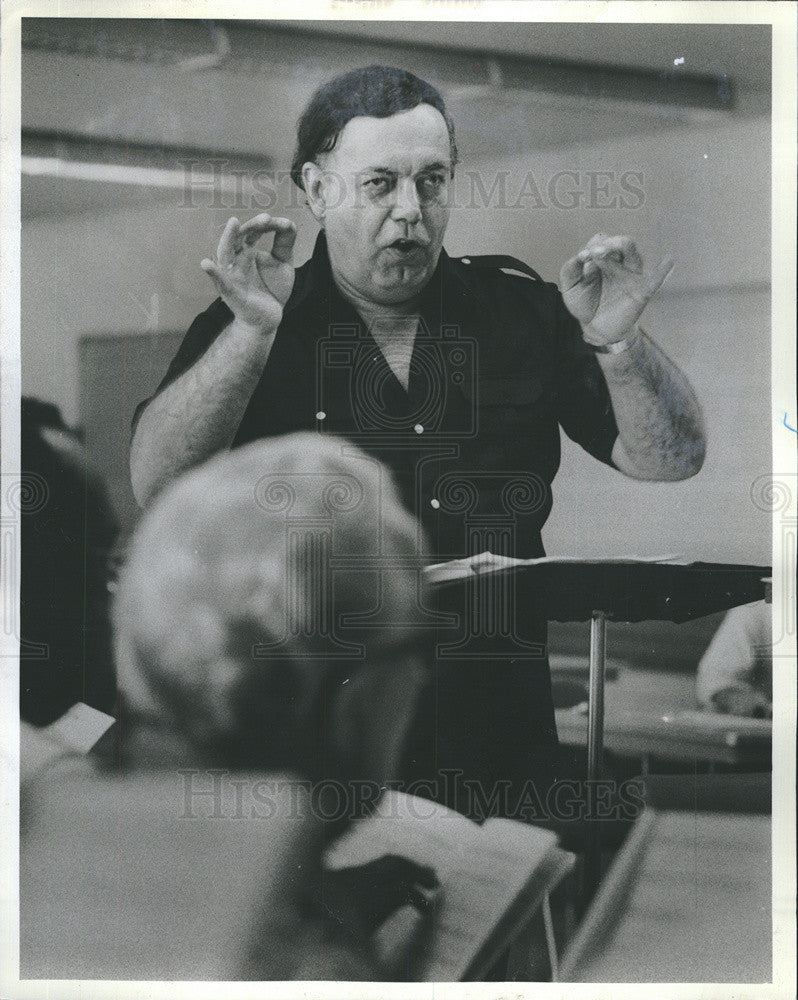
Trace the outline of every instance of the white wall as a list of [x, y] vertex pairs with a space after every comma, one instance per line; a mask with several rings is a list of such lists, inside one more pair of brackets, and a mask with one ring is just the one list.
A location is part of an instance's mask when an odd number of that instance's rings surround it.
[[[453, 212], [447, 243], [449, 253], [507, 252], [523, 258], [548, 279], [556, 279], [560, 264], [595, 232], [625, 232], [635, 237], [649, 257], [671, 252], [678, 264], [659, 299], [647, 311], [644, 324], [690, 377], [704, 405], [709, 427], [709, 455], [702, 475], [685, 484], [636, 484], [603, 467], [565, 441], [563, 468], [555, 484], [556, 506], [545, 535], [549, 551], [583, 555], [617, 552], [620, 537], [626, 550], [652, 553], [678, 551], [703, 559], [756, 562], [769, 561], [769, 519], [749, 499], [749, 483], [770, 468], [769, 333], [769, 121], [759, 118], [711, 129], [703, 128], [547, 151], [545, 155], [461, 165], [457, 190], [467, 198]], [[215, 294], [198, 261], [213, 250], [229, 210], [208, 208], [208, 197], [197, 196], [197, 208], [180, 207], [181, 192], [166, 200], [124, 205], [115, 210], [26, 218], [22, 233], [22, 317], [23, 391], [56, 402], [70, 421], [78, 419], [81, 374], [77, 362], [77, 338], [88, 332], [123, 333], [183, 329]], [[559, 208], [549, 202], [547, 185], [559, 170], [579, 170], [579, 184], [587, 191], [587, 171], [613, 171], [616, 181], [629, 170], [642, 174], [643, 203], [635, 208]], [[479, 171], [488, 192], [497, 170], [508, 170], [508, 202], [515, 202], [524, 176], [530, 170], [546, 204], [540, 207], [469, 206], [469, 170]], [[297, 257], [304, 260], [312, 246], [315, 226], [304, 208], [287, 209], [301, 226]]]
[[[751, 483], [771, 468], [771, 429], [775, 417], [770, 402], [770, 121], [762, 117], [729, 125], [554, 150], [537, 157], [462, 165], [481, 174], [483, 190], [489, 192], [499, 170], [509, 171], [507, 202], [517, 201], [525, 175], [531, 172], [543, 206], [534, 208], [538, 198], [525, 198], [526, 208], [496, 208], [498, 192], [491, 209], [464, 207], [452, 218], [447, 245], [452, 254], [506, 252], [522, 258], [549, 280], [557, 280], [560, 266], [596, 232], [630, 234], [652, 262], [670, 254], [677, 264], [659, 295], [649, 306], [641, 323], [689, 376], [704, 409], [708, 432], [708, 455], [701, 474], [680, 484], [646, 484], [629, 480], [606, 468], [564, 438], [563, 464], [555, 484], [555, 507], [544, 537], [548, 552], [582, 556], [617, 554], [620, 541], [630, 553], [683, 553], [697, 559], [768, 564], [770, 557], [770, 518], [750, 498]], [[621, 192], [619, 177], [629, 170], [642, 175], [643, 203], [636, 208], [590, 208], [590, 171], [608, 171], [615, 178], [601, 202], [623, 195], [629, 205], [640, 199]], [[580, 180], [561, 178], [558, 201], [568, 204], [567, 189], [581, 187], [584, 193], [580, 207], [559, 209], [549, 198], [548, 186], [558, 171], [577, 170]]]

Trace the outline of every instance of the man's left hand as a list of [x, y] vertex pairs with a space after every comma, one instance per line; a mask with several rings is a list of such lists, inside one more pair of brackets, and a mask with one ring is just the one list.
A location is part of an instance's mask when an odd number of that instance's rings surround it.
[[652, 271], [647, 271], [633, 241], [627, 237], [596, 234], [578, 255], [569, 260], [561, 269], [560, 282], [564, 301], [571, 314], [580, 322], [587, 342], [599, 346], [622, 340], [630, 333], [643, 310], [673, 268], [673, 261], [667, 257]]

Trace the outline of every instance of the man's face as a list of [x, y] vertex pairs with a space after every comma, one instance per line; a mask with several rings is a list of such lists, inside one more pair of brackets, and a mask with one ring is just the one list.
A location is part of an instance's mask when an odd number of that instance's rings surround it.
[[419, 294], [431, 277], [438, 260], [449, 215], [449, 191], [452, 165], [449, 137], [444, 117], [430, 105], [423, 104], [386, 118], [356, 117], [343, 128], [334, 150], [321, 160], [324, 173], [321, 188], [328, 247], [335, 280], [350, 297], [378, 304], [404, 303]]

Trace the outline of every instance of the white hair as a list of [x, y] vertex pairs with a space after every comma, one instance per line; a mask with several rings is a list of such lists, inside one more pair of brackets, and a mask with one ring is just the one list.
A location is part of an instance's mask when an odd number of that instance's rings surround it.
[[[177, 729], [196, 746], [258, 764], [296, 766], [315, 752], [311, 744], [327, 687], [345, 665], [348, 676], [365, 669], [382, 646], [419, 635], [419, 525], [402, 507], [387, 469], [343, 439], [301, 432], [257, 442], [214, 458], [170, 484], [141, 518], [120, 578], [114, 614], [120, 689], [127, 707]], [[376, 608], [381, 616], [365, 621]]]

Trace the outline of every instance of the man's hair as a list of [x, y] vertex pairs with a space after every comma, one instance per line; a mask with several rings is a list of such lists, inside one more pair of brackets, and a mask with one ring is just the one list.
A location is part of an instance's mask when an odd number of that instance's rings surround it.
[[[349, 443], [305, 432], [257, 442], [217, 457], [173, 482], [156, 500], [138, 525], [118, 586], [115, 615], [119, 680], [126, 714], [157, 720], [162, 727], [181, 734], [199, 754], [233, 766], [286, 768], [313, 776], [322, 755], [317, 741], [325, 731], [324, 718], [341, 684], [381, 662], [382, 650], [416, 642], [420, 630], [411, 624], [418, 608], [417, 523], [404, 509], [386, 471]], [[375, 594], [382, 613], [374, 616]], [[342, 564], [331, 574], [331, 559]]]
[[355, 117], [363, 116], [385, 118], [405, 110], [411, 110], [424, 102], [442, 113], [449, 135], [452, 169], [457, 161], [457, 151], [453, 123], [447, 111], [442, 97], [435, 87], [406, 70], [380, 65], [371, 65], [338, 76], [316, 90], [298, 121], [296, 150], [291, 167], [291, 177], [298, 186], [302, 187], [301, 171], [305, 162], [315, 162], [318, 155], [332, 151], [342, 130]]

